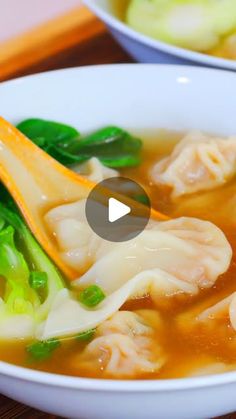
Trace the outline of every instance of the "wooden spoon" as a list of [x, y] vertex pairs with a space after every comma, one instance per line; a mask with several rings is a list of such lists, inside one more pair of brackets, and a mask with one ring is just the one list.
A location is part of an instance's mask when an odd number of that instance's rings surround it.
[[[50, 209], [63, 204], [77, 201], [86, 198], [95, 185], [94, 183], [86, 179], [63, 166], [28, 139], [13, 126], [4, 119], [0, 117], [0, 178], [14, 199], [30, 229], [43, 248], [55, 263], [69, 279], [74, 279], [78, 277], [78, 273], [66, 265], [61, 259], [55, 239], [48, 230], [43, 217]], [[151, 210], [151, 217], [160, 220], [166, 220], [168, 217], [156, 211]], [[123, 197], [124, 202], [134, 207], [134, 205], [141, 207], [141, 204], [137, 203], [129, 198]], [[116, 194], [120, 200], [121, 194]], [[104, 194], [109, 193], [104, 191]]]

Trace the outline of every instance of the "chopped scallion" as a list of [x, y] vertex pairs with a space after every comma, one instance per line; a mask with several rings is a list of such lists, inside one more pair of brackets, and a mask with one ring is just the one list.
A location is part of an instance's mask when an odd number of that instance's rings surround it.
[[76, 336], [76, 340], [80, 342], [85, 342], [90, 341], [93, 337], [95, 333], [95, 330], [97, 329], [92, 329], [88, 330], [79, 334]]
[[88, 307], [95, 307], [104, 300], [106, 296], [100, 287], [96, 285], [92, 285], [82, 291], [79, 296], [79, 301], [83, 304]]
[[49, 358], [56, 349], [60, 347], [61, 343], [58, 339], [50, 339], [50, 340], [38, 342], [34, 342], [34, 343], [27, 346], [26, 350], [29, 355], [30, 355], [30, 359], [34, 361], [43, 361]]
[[150, 201], [148, 197], [149, 196], [142, 194], [144, 195], [135, 195], [134, 198], [137, 202], [141, 202], [140, 203], [148, 206], [149, 204], [150, 206]]

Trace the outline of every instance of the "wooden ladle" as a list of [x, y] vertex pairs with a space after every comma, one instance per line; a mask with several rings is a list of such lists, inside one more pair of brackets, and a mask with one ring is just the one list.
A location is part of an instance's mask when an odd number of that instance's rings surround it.
[[[63, 273], [70, 279], [74, 279], [78, 277], [78, 273], [66, 265], [61, 258], [55, 239], [48, 230], [43, 218], [46, 212], [55, 207], [67, 203], [74, 202], [87, 197], [95, 184], [63, 166], [28, 139], [13, 126], [0, 116], [0, 179], [4, 184], [14, 199], [31, 231], [43, 248]], [[158, 220], [166, 220], [168, 217], [156, 211], [151, 210], [151, 217]], [[123, 202], [140, 206], [131, 199], [124, 197]]]

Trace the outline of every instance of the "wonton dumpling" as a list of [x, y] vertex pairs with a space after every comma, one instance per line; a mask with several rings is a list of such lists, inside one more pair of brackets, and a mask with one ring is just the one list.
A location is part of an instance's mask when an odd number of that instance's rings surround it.
[[56, 238], [61, 252], [61, 257], [66, 263], [79, 272], [85, 272], [94, 260], [93, 256], [100, 240], [90, 228], [87, 222], [85, 211], [86, 200], [84, 199], [72, 204], [65, 204], [53, 209], [46, 214], [45, 219], [46, 222]]
[[208, 321], [209, 320], [214, 320], [221, 319], [227, 317], [229, 317], [230, 322], [234, 330], [236, 331], [236, 292], [235, 292], [230, 295], [213, 306], [209, 308], [204, 311], [199, 315], [198, 314], [197, 320], [204, 322]]
[[97, 183], [101, 182], [106, 179], [119, 176], [119, 172], [115, 170], [107, 167], [102, 164], [98, 158], [94, 157], [84, 163], [73, 167], [73, 171], [80, 174], [93, 182]]
[[86, 353], [91, 364], [94, 356], [97, 360], [99, 366], [108, 373], [115, 376], [125, 376], [135, 375], [141, 372], [153, 372], [159, 369], [161, 365], [159, 362], [150, 361], [151, 356], [151, 352], [148, 353], [149, 339], [147, 338], [142, 338], [138, 341], [121, 334], [112, 334], [99, 337], [89, 344], [86, 349]]
[[222, 362], [210, 362], [209, 360], [209, 365], [204, 366], [200, 368], [197, 368], [187, 375], [189, 377], [196, 377], [210, 375], [221, 374], [227, 372], [229, 372], [235, 370], [236, 366], [235, 364], [229, 364]]
[[130, 311], [121, 311], [116, 312], [111, 318], [108, 319], [100, 325], [97, 330], [99, 334], [104, 336], [107, 335], [120, 333], [132, 337], [142, 335], [150, 335], [152, 330], [145, 322], [140, 315]]
[[198, 132], [194, 132], [185, 136], [174, 149], [171, 155], [167, 157], [155, 164], [151, 171], [151, 178], [154, 183], [166, 185], [172, 187], [172, 197], [175, 198], [184, 195], [215, 188], [225, 183], [233, 177], [236, 173], [236, 137], [231, 137], [226, 139], [208, 136]]
[[[83, 362], [88, 362], [90, 368], [97, 368], [102, 370], [112, 376], [125, 376], [130, 377], [141, 373], [154, 372], [158, 371], [165, 361], [159, 345], [153, 338], [153, 329], [146, 324], [140, 315], [127, 311], [119, 311], [98, 327], [94, 340], [88, 344], [82, 356]], [[73, 364], [78, 364], [82, 361], [80, 355], [73, 360]]]
[[140, 283], [134, 286], [132, 296], [142, 295], [148, 292], [153, 293], [157, 289], [158, 294], [170, 295], [179, 291], [195, 293], [201, 288], [207, 288], [213, 285], [218, 276], [228, 269], [232, 255], [232, 250], [226, 238], [219, 228], [209, 222], [187, 217], [182, 217], [171, 221], [159, 222], [154, 222], [136, 238], [125, 243], [105, 244], [103, 250], [102, 243], [96, 252], [94, 265], [76, 282], [78, 288], [84, 288], [96, 282], [108, 295], [115, 291], [122, 286], [127, 285], [129, 280]]
[[[96, 276], [96, 283], [103, 288], [105, 292], [109, 294], [115, 291], [133, 277], [147, 270], [158, 269], [172, 275], [173, 279], [183, 281], [193, 285], [190, 292], [194, 291], [197, 287], [209, 287], [214, 283], [218, 276], [227, 270], [232, 256], [232, 250], [224, 234], [220, 229], [210, 222], [188, 217], [182, 217], [169, 221], [161, 222], [151, 221], [145, 231], [135, 238], [124, 243], [110, 243], [98, 237], [91, 229], [87, 223], [85, 213], [85, 199], [75, 203], [63, 205], [52, 210], [46, 215], [45, 219], [56, 238], [63, 257], [67, 259], [67, 263], [79, 272], [81, 271], [81, 263], [92, 267], [78, 280], [78, 287], [84, 287], [93, 283]], [[112, 282], [110, 279], [112, 271]], [[83, 259], [86, 258], [86, 264]]]
[[209, 375], [220, 374], [234, 370], [235, 370], [236, 365], [231, 363], [227, 363], [218, 361], [217, 357], [203, 356], [199, 356], [197, 360], [195, 358], [195, 361], [187, 371], [185, 376], [190, 377], [196, 377]]
[[[93, 310], [88, 309], [80, 304], [70, 292], [61, 291], [55, 300], [50, 313], [40, 332], [43, 339], [77, 333], [96, 327], [116, 312], [129, 298], [140, 297], [149, 293], [154, 300], [162, 296], [170, 296], [180, 293], [196, 294], [200, 288], [206, 288], [212, 286], [220, 274], [224, 273], [228, 269], [232, 255], [232, 250], [222, 231], [210, 222], [185, 217], [165, 222], [151, 222], [146, 230], [134, 239], [124, 243], [111, 243], [98, 238], [84, 221], [84, 215], [81, 216], [85, 203], [81, 201], [74, 204], [68, 204], [50, 211], [46, 217], [50, 227], [56, 235], [63, 256], [65, 251], [64, 236], [68, 237], [66, 255], [69, 264], [72, 256], [71, 265], [79, 271], [87, 265], [88, 269], [74, 284], [78, 292], [93, 284], [100, 286], [106, 294], [106, 298]], [[70, 233], [73, 237], [73, 222], [82, 224], [86, 234], [79, 235], [71, 241], [71, 250], [69, 246]], [[60, 223], [64, 223], [67, 219], [71, 222], [67, 232], [60, 228]]]

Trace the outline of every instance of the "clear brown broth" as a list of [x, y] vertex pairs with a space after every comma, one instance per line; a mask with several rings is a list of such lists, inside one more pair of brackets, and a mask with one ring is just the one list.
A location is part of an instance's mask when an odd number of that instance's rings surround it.
[[[174, 205], [170, 200], [168, 190], [155, 186], [150, 183], [148, 175], [151, 166], [159, 159], [171, 152], [174, 146], [182, 135], [163, 130], [151, 135], [145, 134], [146, 139], [143, 154], [143, 162], [140, 167], [122, 171], [123, 175], [141, 183], [146, 189], [150, 197], [153, 207], [171, 216], [192, 216], [212, 221], [220, 227], [225, 233], [232, 246], [234, 253], [233, 259], [229, 270], [217, 280], [216, 284], [210, 289], [202, 291], [195, 297], [186, 296], [162, 299], [156, 307], [149, 297], [127, 302], [123, 308], [130, 310], [149, 308], [160, 311], [163, 324], [161, 330], [156, 331], [156, 342], [162, 346], [167, 357], [167, 361], [161, 371], [155, 374], [138, 375], [133, 378], [161, 378], [180, 377], [188, 375], [192, 369], [206, 365], [210, 362], [223, 363], [230, 365], [236, 364], [236, 334], [229, 324], [228, 317], [217, 324], [212, 323], [210, 327], [202, 325], [194, 326], [190, 320], [192, 312], [199, 312], [215, 303], [236, 290], [236, 214], [234, 219], [222, 203], [226, 204], [232, 196], [236, 195], [236, 180], [231, 182], [225, 186], [208, 193], [197, 194], [179, 199]], [[61, 347], [57, 349], [49, 360], [40, 363], [30, 361], [27, 357], [25, 348], [28, 342], [22, 341], [0, 343], [0, 359], [11, 363], [45, 371], [68, 375], [105, 378], [109, 378], [104, 372], [86, 368], [78, 365], [74, 367], [70, 361], [75, 355], [83, 351], [85, 345], [71, 339], [63, 341]]]

